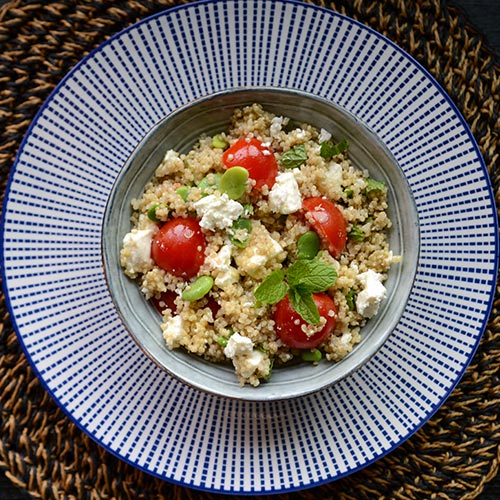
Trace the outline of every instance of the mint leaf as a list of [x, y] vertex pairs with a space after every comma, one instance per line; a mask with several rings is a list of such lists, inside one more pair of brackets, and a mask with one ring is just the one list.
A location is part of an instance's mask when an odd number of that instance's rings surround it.
[[334, 285], [338, 276], [336, 270], [324, 262], [316, 258], [311, 260], [300, 260], [291, 265], [287, 271], [287, 278], [289, 286], [295, 288], [301, 293], [317, 293], [325, 291], [329, 288]]
[[320, 144], [320, 156], [323, 158], [328, 160], [337, 155], [344, 152], [348, 149], [349, 145], [348, 141], [344, 139], [337, 144], [333, 144], [329, 142], [325, 141]]
[[284, 274], [281, 269], [277, 269], [268, 275], [264, 281], [257, 287], [254, 294], [257, 300], [263, 303], [270, 304], [275, 304], [284, 298], [288, 290], [288, 286], [284, 281]]
[[286, 168], [297, 168], [307, 161], [307, 155], [304, 144], [296, 146], [285, 153], [280, 157], [279, 162]]
[[296, 289], [291, 289], [289, 293], [289, 299], [292, 306], [295, 311], [307, 322], [313, 325], [320, 325], [320, 315], [317, 307], [311, 294], [304, 294], [300, 292]]

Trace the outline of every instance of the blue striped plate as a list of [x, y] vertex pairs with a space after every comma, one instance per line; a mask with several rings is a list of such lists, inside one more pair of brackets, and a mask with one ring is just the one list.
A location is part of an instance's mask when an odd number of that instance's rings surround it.
[[[67, 75], [40, 110], [20, 148], [5, 198], [2, 225], [2, 273], [11, 314], [22, 346], [46, 389], [79, 427], [116, 456], [155, 476], [190, 487], [219, 492], [246, 493], [284, 492], [313, 486], [348, 475], [387, 454], [420, 428], [435, 412], [457, 384], [476, 349], [489, 316], [496, 278], [499, 252], [495, 207], [487, 172], [471, 132], [448, 96], [422, 67], [391, 42], [370, 29], [337, 13], [294, 1], [230, 0], [193, 3], [151, 17], [114, 36], [82, 61]], [[375, 357], [359, 371], [325, 391], [297, 399], [268, 403], [223, 399], [198, 392], [169, 377], [142, 353], [119, 320], [106, 286], [101, 257], [101, 225], [106, 202], [115, 178], [136, 144], [155, 123], [173, 109], [203, 95], [240, 86], [273, 86], [294, 88], [329, 99], [363, 120], [382, 140], [400, 164], [413, 191], [421, 227], [421, 252], [413, 292], [396, 330]]]

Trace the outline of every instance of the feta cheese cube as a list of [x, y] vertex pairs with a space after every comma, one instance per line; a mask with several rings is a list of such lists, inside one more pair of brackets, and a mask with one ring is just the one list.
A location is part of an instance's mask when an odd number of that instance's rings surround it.
[[269, 205], [271, 210], [276, 213], [286, 214], [290, 214], [301, 209], [302, 205], [302, 198], [297, 181], [293, 172], [289, 171], [278, 174], [274, 185], [269, 193]]
[[180, 347], [182, 338], [186, 335], [184, 330], [181, 316], [176, 315], [166, 320], [162, 325], [163, 337], [167, 345], [170, 349], [174, 349]]
[[332, 137], [332, 134], [326, 130], [322, 128], [321, 127], [320, 133], [318, 138], [318, 142], [320, 143], [329, 141]]
[[234, 333], [229, 339], [224, 351], [225, 355], [232, 360], [234, 366], [237, 374], [245, 379], [249, 378], [258, 371], [269, 370], [268, 365], [268, 361], [265, 362], [265, 355], [261, 351], [254, 349], [254, 345], [251, 339], [243, 336], [238, 333]]
[[234, 333], [229, 339], [225, 348], [224, 351], [225, 356], [231, 359], [233, 359], [238, 356], [249, 354], [253, 351], [253, 344], [252, 340], [247, 337], [245, 337], [238, 333]]
[[372, 270], [369, 270], [359, 275], [358, 274], [358, 279], [365, 288], [357, 295], [356, 302], [357, 311], [363, 316], [367, 318], [371, 318], [377, 314], [381, 303], [386, 297], [386, 287], [381, 283], [382, 276]]
[[121, 264], [125, 269], [125, 273], [130, 277], [134, 278], [140, 273], [144, 273], [148, 271], [154, 266], [154, 262], [151, 256], [151, 249], [152, 239], [156, 229], [154, 226], [143, 230], [133, 229], [123, 237], [123, 245], [120, 256]]
[[163, 160], [157, 168], [155, 172], [155, 177], [163, 177], [170, 174], [180, 171], [184, 168], [184, 164], [182, 160], [177, 152], [171, 149], [167, 151]]
[[201, 217], [200, 226], [205, 229], [213, 231], [217, 229], [226, 229], [232, 226], [233, 222], [239, 218], [244, 212], [244, 207], [239, 203], [230, 199], [225, 192], [221, 195], [209, 195], [202, 198], [198, 201], [194, 203], [194, 207], [199, 217]]

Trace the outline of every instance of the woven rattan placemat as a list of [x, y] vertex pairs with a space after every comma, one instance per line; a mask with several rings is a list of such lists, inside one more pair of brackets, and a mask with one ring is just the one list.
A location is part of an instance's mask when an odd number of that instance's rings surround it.
[[[473, 499], [497, 472], [500, 449], [500, 301], [497, 293], [492, 316], [479, 349], [465, 375], [446, 403], [422, 429], [391, 454], [359, 472], [336, 482], [297, 493], [279, 495], [272, 498], [405, 499]], [[2, 294], [0, 300], [2, 321], [0, 352], [0, 465], [12, 481], [38, 498], [90, 498], [217, 498], [222, 496], [193, 491], [158, 480], [120, 461], [97, 445], [77, 428], [53, 402], [32, 372], [13, 331]], [[107, 38], [140, 19], [178, 3], [166, 0], [160, 1], [13, 0], [0, 3], [0, 159], [2, 195], [18, 148], [35, 114], [54, 87], [81, 58]], [[315, 2], [359, 20], [387, 36], [422, 63], [442, 85], [462, 112], [480, 146], [491, 176], [498, 206], [500, 199], [500, 68], [481, 35], [473, 30], [460, 12], [441, 0], [337, 0], [333, 2]]]

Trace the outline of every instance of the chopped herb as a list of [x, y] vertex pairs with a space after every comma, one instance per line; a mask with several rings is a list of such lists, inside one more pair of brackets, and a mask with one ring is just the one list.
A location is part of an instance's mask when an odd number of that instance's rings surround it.
[[332, 144], [331, 142], [327, 141], [323, 141], [320, 145], [320, 156], [325, 159], [329, 159], [344, 152], [348, 149], [349, 145], [348, 141], [344, 139], [340, 142], [336, 144]]
[[252, 225], [251, 221], [247, 218], [242, 217], [233, 222], [233, 224], [229, 236], [230, 241], [236, 246], [240, 248], [244, 248], [248, 243], [249, 237], [252, 229]]
[[353, 190], [351, 189], [346, 189], [345, 188], [344, 193], [347, 198], [352, 198], [353, 194]]
[[355, 309], [355, 305], [356, 293], [353, 289], [350, 289], [345, 296], [347, 305], [349, 310], [352, 311]]
[[227, 346], [228, 340], [226, 337], [220, 336], [217, 338], [217, 342], [221, 347], [225, 348]]
[[371, 178], [367, 178], [366, 181], [365, 194], [370, 197], [373, 196], [377, 196], [383, 193], [386, 189], [386, 185], [384, 182], [375, 180]]
[[252, 204], [250, 203], [243, 205], [245, 212], [248, 215], [254, 215], [254, 208]]
[[364, 231], [355, 224], [352, 227], [351, 231], [348, 233], [348, 237], [352, 240], [356, 242], [361, 242], [365, 239], [366, 235]]
[[180, 186], [176, 191], [176, 192], [186, 203], [189, 193], [189, 187], [187, 186]]
[[304, 144], [300, 144], [289, 150], [280, 157], [279, 162], [286, 168], [298, 168], [307, 161], [307, 153]]

